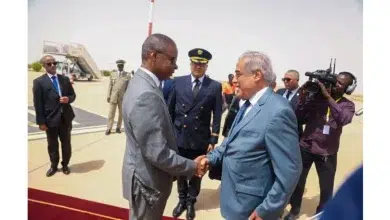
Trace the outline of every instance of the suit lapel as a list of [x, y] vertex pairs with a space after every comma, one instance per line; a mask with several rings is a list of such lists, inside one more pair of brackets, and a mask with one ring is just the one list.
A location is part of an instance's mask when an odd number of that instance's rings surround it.
[[57, 75], [58, 79], [59, 85], [61, 92], [63, 92], [63, 89], [65, 85], [65, 80], [63, 76], [61, 75]]
[[[157, 91], [156, 91], [161, 100], [163, 101], [164, 105], [163, 105], [165, 110], [165, 114], [170, 118], [169, 110], [168, 109], [167, 105], [165, 105], [165, 100], [162, 92], [158, 86], [156, 86], [156, 84], [152, 78], [152, 77], [148, 75], [149, 74], [145, 72], [141, 69], [138, 69], [135, 75], [138, 75], [146, 81], [156, 90], [159, 90]], [[172, 131], [173, 133], [175, 129], [175, 128], [173, 124], [172, 120], [168, 120], [170, 124]]]
[[189, 77], [190, 87], [189, 85], [190, 91], [187, 95], [191, 104], [190, 108], [187, 109], [187, 113], [188, 112], [198, 104], [201, 100], [205, 98], [209, 90], [209, 85], [211, 81], [209, 78], [205, 77], [202, 83], [201, 82], [201, 87], [196, 97], [194, 99], [193, 94], [192, 87], [191, 74]]
[[145, 80], [146, 80], [148, 84], [149, 84], [154, 88], [161, 99], [165, 102], [165, 100], [163, 96], [163, 94], [159, 87], [157, 86], [155, 82], [152, 78], [151, 76], [150, 76], [145, 72], [141, 69], [138, 69], [138, 70], [135, 74], [139, 75], [141, 77]]
[[298, 99], [299, 97], [299, 92], [297, 91], [294, 95], [291, 100], [291, 102], [295, 103]]
[[281, 89], [278, 91], [278, 95], [279, 94], [283, 96], [286, 90], [287, 89]]
[[294, 111], [295, 111], [299, 100], [299, 91], [297, 91], [292, 98], [290, 102], [291, 106], [292, 106]]
[[191, 74], [187, 76], [185, 80], [185, 93], [187, 98], [188, 96], [188, 99], [189, 103], [193, 103], [194, 98], [193, 97], [192, 85], [193, 86], [191, 79]]
[[[257, 104], [255, 104], [247, 114], [239, 123], [235, 125], [231, 131], [231, 134], [228, 136], [232, 138], [239, 132], [239, 131], [255, 117], [261, 110], [261, 106], [260, 106]], [[235, 121], [237, 119], [236, 117]], [[233, 124], [235, 123], [234, 121]]]
[[[266, 102], [266, 101], [271, 94], [273, 93], [272, 89], [269, 88], [268, 87], [262, 96], [258, 101], [251, 109], [243, 119], [236, 125], [232, 128], [231, 132], [232, 133], [227, 136], [230, 138], [234, 138], [235, 135], [245, 126], [261, 111], [262, 107]], [[235, 121], [237, 119], [236, 117]], [[233, 124], [235, 123], [234, 121]]]

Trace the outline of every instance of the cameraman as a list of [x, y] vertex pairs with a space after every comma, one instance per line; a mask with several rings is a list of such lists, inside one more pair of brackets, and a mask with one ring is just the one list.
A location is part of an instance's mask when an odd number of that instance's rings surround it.
[[319, 81], [317, 81], [320, 91], [313, 101], [307, 99], [309, 93], [307, 89], [308, 83], [305, 83], [300, 89], [300, 99], [296, 111], [298, 121], [306, 126], [300, 141], [303, 169], [297, 186], [290, 199], [291, 209], [289, 213], [284, 219], [287, 220], [293, 220], [297, 219], [299, 214], [307, 176], [314, 161], [319, 178], [320, 188], [320, 201], [316, 211], [317, 214], [322, 211], [324, 205], [332, 196], [334, 185], [334, 180], [337, 163], [337, 155], [343, 126], [351, 123], [355, 110], [355, 106], [353, 102], [343, 97], [344, 93], [351, 94], [356, 86], [356, 78], [350, 72], [340, 72], [337, 76], [337, 81], [336, 86], [329, 90]]

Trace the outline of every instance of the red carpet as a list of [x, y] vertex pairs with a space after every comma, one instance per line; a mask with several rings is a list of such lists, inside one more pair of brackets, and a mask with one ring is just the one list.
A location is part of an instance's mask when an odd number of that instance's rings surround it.
[[[28, 188], [28, 220], [86, 220], [127, 220], [129, 217], [129, 210], [127, 209], [104, 204], [81, 199], [49, 192]], [[170, 217], [163, 217], [163, 220], [174, 220]]]

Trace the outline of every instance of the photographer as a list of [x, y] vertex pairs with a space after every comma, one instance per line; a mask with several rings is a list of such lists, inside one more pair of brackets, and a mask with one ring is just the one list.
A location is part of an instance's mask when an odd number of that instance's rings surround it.
[[332, 196], [334, 185], [334, 180], [337, 163], [337, 155], [343, 126], [351, 123], [355, 110], [355, 106], [353, 102], [342, 96], [345, 94], [351, 94], [356, 86], [356, 78], [350, 72], [342, 72], [337, 75], [337, 82], [332, 89], [325, 88], [324, 84], [317, 80], [317, 82], [320, 92], [313, 97], [313, 93], [308, 91], [309, 82], [305, 83], [300, 89], [300, 99], [296, 111], [298, 121], [306, 126], [300, 141], [303, 169], [298, 183], [295, 190], [290, 199], [291, 208], [290, 213], [283, 219], [288, 220], [293, 220], [297, 219], [299, 214], [307, 176], [314, 161], [319, 178], [320, 188], [320, 201], [316, 211], [317, 214], [322, 211], [324, 205]]

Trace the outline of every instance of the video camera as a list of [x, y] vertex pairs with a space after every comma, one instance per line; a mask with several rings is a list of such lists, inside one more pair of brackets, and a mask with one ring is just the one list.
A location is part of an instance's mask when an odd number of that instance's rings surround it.
[[313, 97], [317, 95], [317, 94], [321, 94], [320, 88], [316, 81], [318, 80], [319, 81], [324, 84], [325, 88], [330, 89], [331, 89], [336, 86], [337, 80], [337, 76], [335, 73], [336, 58], [333, 63], [333, 71], [332, 68], [332, 63], [333, 59], [331, 59], [329, 68], [325, 70], [317, 70], [313, 72], [306, 72], [305, 75], [309, 77], [309, 80], [305, 83], [305, 87], [304, 89], [309, 92], [309, 96]]

